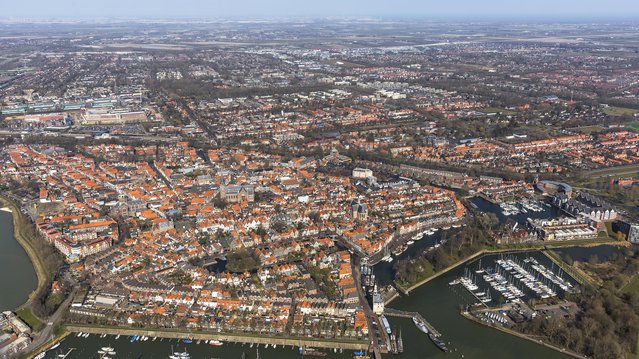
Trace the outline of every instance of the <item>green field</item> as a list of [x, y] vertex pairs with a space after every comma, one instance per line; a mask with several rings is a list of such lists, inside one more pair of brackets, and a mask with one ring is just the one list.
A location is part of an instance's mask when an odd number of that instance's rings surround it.
[[42, 322], [39, 321], [33, 314], [30, 309], [26, 308], [22, 308], [17, 311], [16, 314], [27, 324], [35, 331], [39, 331], [42, 326]]
[[634, 121], [627, 124], [626, 127], [633, 131], [638, 132], [639, 132], [639, 121]]
[[593, 125], [591, 126], [575, 127], [568, 129], [570, 130], [585, 134], [589, 134], [595, 132], [603, 131], [605, 128], [601, 126], [597, 125]]
[[493, 107], [486, 107], [488, 108], [479, 109], [479, 111], [486, 113], [494, 113], [492, 112], [500, 113], [503, 115], [512, 115], [516, 113], [515, 111], [503, 108]]
[[626, 293], [631, 293], [639, 291], [639, 275], [635, 275], [625, 286], [621, 288], [621, 292]]
[[610, 116], [631, 116], [639, 112], [639, 110], [635, 109], [619, 107], [610, 106], [603, 109], [604, 113]]
[[639, 172], [639, 165], [625, 165], [627, 166], [622, 166], [603, 168], [592, 170], [587, 172], [591, 179], [595, 177], [619, 176], [628, 175], [633, 175]]

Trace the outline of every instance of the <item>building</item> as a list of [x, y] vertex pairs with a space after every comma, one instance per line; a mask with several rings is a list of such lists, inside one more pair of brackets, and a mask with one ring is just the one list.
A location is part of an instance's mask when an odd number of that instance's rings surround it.
[[253, 202], [255, 198], [254, 186], [240, 185], [234, 186], [222, 186], [220, 189], [220, 198], [229, 203], [239, 203], [244, 201], [249, 202]]
[[545, 195], [554, 196], [559, 193], [563, 193], [568, 198], [572, 197], [572, 187], [565, 183], [546, 180], [542, 180], [544, 181], [540, 181], [536, 184], [536, 188]]
[[548, 220], [544, 219], [533, 219], [529, 218], [527, 223], [532, 232], [538, 236], [542, 240], [547, 241], [558, 240], [556, 241], [592, 238], [597, 237], [598, 233], [598, 229], [595, 225], [594, 221], [587, 217], [573, 218], [566, 217], [562, 218]]
[[374, 313], [378, 315], [379, 315], [383, 314], [384, 310], [384, 302], [382, 297], [380, 293], [377, 292], [377, 286], [375, 286], [372, 297], [372, 308]]
[[613, 223], [613, 229], [614, 231], [623, 233], [628, 241], [634, 244], [639, 244], [639, 224], [620, 220]]
[[366, 204], [362, 204], [359, 200], [354, 202], [351, 206], [352, 216], [353, 220], [366, 220], [368, 217], [368, 209]]
[[354, 168], [352, 171], [352, 177], [360, 179], [365, 179], [373, 176], [373, 171], [369, 169], [365, 168]]
[[557, 192], [552, 199], [552, 204], [573, 217], [586, 216], [597, 221], [611, 221], [617, 219], [617, 213], [611, 205], [601, 199], [584, 192], [578, 192], [574, 199], [570, 199], [565, 193]]

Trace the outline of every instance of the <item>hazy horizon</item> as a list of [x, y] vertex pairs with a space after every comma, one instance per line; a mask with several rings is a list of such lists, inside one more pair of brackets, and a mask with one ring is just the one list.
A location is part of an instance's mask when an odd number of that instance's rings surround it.
[[208, 18], [213, 19], [227, 18], [330, 17], [420, 17], [432, 18], [519, 19], [630, 19], [639, 16], [639, 0], [609, 0], [605, 2], [594, 0], [543, 0], [520, 2], [509, 0], [451, 0], [444, 3], [435, 1], [403, 0], [388, 1], [378, 0], [326, 0], [319, 2], [311, 2], [300, 0], [243, 0], [233, 2], [216, 0], [205, 1], [195, 0], [183, 0], [178, 2], [167, 0], [144, 0], [134, 1], [114, 0], [106, 2], [86, 2], [75, 0], [48, 1], [44, 0], [29, 0], [18, 2], [7, 0], [0, 0], [3, 10], [0, 18], [53, 19], [109, 18], [164, 19]]

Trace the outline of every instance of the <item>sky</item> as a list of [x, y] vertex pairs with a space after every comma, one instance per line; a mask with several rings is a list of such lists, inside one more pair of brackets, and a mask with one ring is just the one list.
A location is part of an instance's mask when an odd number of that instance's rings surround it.
[[292, 17], [296, 16], [311, 17], [344, 16], [394, 17], [399, 16], [485, 18], [617, 18], [639, 19], [639, 0], [224, 0], [29, 0], [0, 0], [0, 17], [9, 18], [99, 18], [103, 17], [120, 18], [169, 18]]

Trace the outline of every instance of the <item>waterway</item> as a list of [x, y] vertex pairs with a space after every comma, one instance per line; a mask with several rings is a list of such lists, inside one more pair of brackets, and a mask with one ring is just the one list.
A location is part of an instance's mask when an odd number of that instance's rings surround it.
[[14, 230], [12, 214], [10, 212], [0, 211], [0, 311], [13, 310], [24, 303], [28, 298], [30, 294], [37, 286], [37, 279], [35, 271], [27, 254], [14, 237]]
[[[449, 282], [463, 274], [466, 267], [476, 269], [481, 258], [482, 267], [492, 266], [499, 255], [486, 255], [454, 269], [412, 291], [409, 296], [402, 296], [390, 303], [389, 307], [409, 311], [419, 312], [440, 331], [452, 352], [444, 354], [432, 344], [426, 335], [419, 331], [409, 319], [388, 317], [389, 321], [396, 331], [401, 330], [405, 351], [396, 357], [408, 359], [445, 358], [535, 359], [542, 357], [546, 359], [563, 359], [569, 356], [526, 340], [489, 328], [466, 319], [459, 314], [460, 310], [476, 301], [462, 286], [448, 286]], [[60, 353], [65, 353], [72, 348], [77, 348], [68, 355], [68, 359], [83, 358], [99, 358], [97, 351], [103, 346], [114, 346], [116, 353], [115, 358], [168, 358], [172, 350], [177, 351], [187, 350], [193, 359], [208, 358], [241, 358], [252, 359], [257, 357], [257, 348], [239, 344], [227, 343], [221, 347], [212, 347], [206, 344], [185, 344], [174, 339], [130, 343], [128, 337], [122, 337], [116, 340], [112, 335], [102, 338], [94, 334], [88, 338], [79, 338], [72, 334], [64, 340], [59, 348], [47, 354], [46, 358], [53, 358]], [[416, 242], [397, 258], [402, 259], [413, 255], [447, 237], [453, 236], [457, 229], [452, 229], [447, 231], [439, 231]], [[506, 218], [500, 215], [499, 207], [479, 199], [476, 204], [483, 210], [494, 212], [500, 220], [505, 221], [511, 218], [522, 224], [527, 217], [546, 218], [557, 216], [557, 212], [553, 209], [547, 208], [542, 212]], [[259, 349], [259, 357], [265, 359], [275, 359], [300, 358], [297, 348], [264, 348], [262, 345]], [[601, 258], [606, 258], [615, 250], [622, 250], [607, 246], [569, 249], [571, 256], [576, 259], [587, 258], [594, 253]], [[382, 262], [375, 266], [374, 270], [379, 284], [389, 284], [392, 279], [392, 263]], [[551, 267], [552, 263], [538, 251], [514, 254], [519, 257], [533, 256], [544, 265]], [[327, 358], [352, 358], [352, 351], [345, 351], [341, 354], [329, 351]], [[499, 296], [494, 292], [493, 299]], [[213, 265], [212, 270], [218, 269]]]
[[525, 213], [520, 213], [516, 215], [508, 216], [504, 215], [499, 205], [496, 205], [479, 197], [475, 197], [470, 201], [477, 206], [480, 211], [485, 212], [494, 213], [501, 222], [504, 223], [511, 221], [517, 222], [520, 226], [525, 224], [528, 218], [537, 219], [546, 219], [561, 216], [561, 211], [554, 207], [549, 207], [541, 202], [537, 203], [542, 207], [542, 211], [536, 212], [529, 211]]
[[[390, 303], [389, 307], [412, 312], [418, 312], [437, 329], [453, 351], [446, 354], [438, 350], [423, 333], [416, 328], [410, 319], [389, 318], [392, 327], [399, 331], [401, 327], [405, 350], [402, 358], [412, 359], [423, 358], [475, 358], [506, 359], [510, 358], [529, 359], [544, 357], [545, 359], [568, 358], [568, 356], [537, 344], [484, 326], [471, 321], [461, 316], [460, 311], [477, 301], [460, 285], [450, 286], [448, 283], [464, 274], [464, 268], [477, 269], [479, 262], [478, 258], [469, 263], [459, 266], [412, 291], [409, 296], [403, 296]], [[533, 255], [539, 262], [551, 267], [550, 261], [537, 251], [513, 254], [520, 258]], [[487, 255], [481, 257], [482, 267], [494, 266], [494, 260], [500, 255]], [[493, 301], [500, 301], [499, 295], [493, 290]], [[488, 288], [483, 282], [477, 280], [483, 290]]]
[[[65, 339], [57, 349], [47, 352], [45, 358], [56, 358], [58, 354], [66, 354], [72, 348], [76, 348], [69, 353], [68, 359], [94, 359], [101, 358], [97, 351], [106, 346], [114, 347], [116, 354], [112, 358], [151, 359], [167, 359], [172, 352], [182, 352], [187, 351], [193, 359], [211, 359], [215, 358], [226, 359], [241, 359], [244, 352], [244, 359], [256, 359], [259, 352], [259, 359], [278, 359], [301, 358], [297, 347], [289, 347], [264, 348], [264, 344], [259, 347], [245, 344], [226, 343], [222, 346], [218, 347], [211, 346], [203, 342], [199, 344], [195, 342], [187, 344], [175, 339], [159, 339], [155, 341], [149, 340], [144, 342], [136, 341], [131, 343], [128, 336], [122, 336], [118, 339], [112, 335], [102, 338], [98, 335], [92, 335], [87, 338], [79, 338], [73, 333]], [[325, 358], [329, 359], [346, 358], [352, 358], [352, 351], [345, 351], [341, 354], [330, 351]]]
[[[460, 309], [475, 302], [462, 286], [449, 286], [448, 282], [463, 274], [465, 266], [474, 270], [478, 265], [479, 258], [469, 263], [458, 267], [414, 290], [409, 296], [396, 299], [389, 306], [393, 308], [419, 312], [439, 330], [453, 351], [446, 354], [438, 350], [426, 336], [416, 328], [410, 319], [389, 318], [392, 327], [397, 331], [401, 330], [405, 348], [405, 352], [397, 357], [409, 359], [440, 358], [476, 358], [505, 359], [513, 358], [530, 359], [542, 357], [549, 359], [569, 358], [567, 356], [545, 347], [475, 323], [459, 315]], [[256, 357], [256, 347], [250, 348], [249, 345], [227, 344], [221, 347], [214, 347], [204, 344], [184, 344], [176, 340], [137, 342], [130, 343], [127, 336], [116, 340], [111, 336], [104, 338], [94, 335], [88, 338], [78, 338], [72, 333], [56, 351], [50, 353], [46, 358], [54, 358], [56, 354], [76, 348], [67, 358], [99, 358], [97, 351], [101, 347], [109, 345], [114, 347], [117, 353], [116, 358], [167, 358], [172, 345], [176, 351], [186, 348], [193, 358], [241, 358], [244, 352], [247, 359]], [[300, 358], [296, 348], [262, 348], [259, 349], [260, 358]], [[552, 263], [539, 252], [514, 254], [521, 258], [530, 255], [549, 267]], [[482, 267], [492, 266], [498, 255], [481, 256]], [[330, 352], [326, 358], [352, 358], [352, 350], [341, 354]]]

